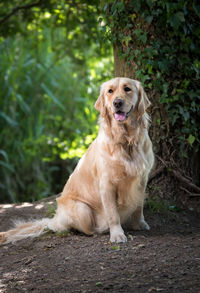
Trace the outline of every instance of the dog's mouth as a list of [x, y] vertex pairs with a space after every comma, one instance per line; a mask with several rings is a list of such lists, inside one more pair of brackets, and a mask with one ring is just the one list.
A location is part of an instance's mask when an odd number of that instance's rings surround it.
[[114, 113], [114, 118], [118, 121], [122, 122], [126, 120], [130, 114], [133, 108], [133, 105], [130, 110], [131, 111], [126, 112], [120, 111], [120, 110]]

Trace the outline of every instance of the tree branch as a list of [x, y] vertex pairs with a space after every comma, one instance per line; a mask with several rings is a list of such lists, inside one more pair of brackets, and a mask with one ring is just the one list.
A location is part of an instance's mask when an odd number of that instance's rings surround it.
[[174, 170], [172, 171], [174, 175], [177, 179], [185, 184], [189, 187], [198, 192], [199, 194], [200, 192], [200, 188], [196, 185], [188, 180], [188, 179], [181, 175], [181, 173], [176, 170]]
[[[172, 163], [172, 167], [171, 165], [173, 175], [181, 182], [185, 184], [188, 187], [196, 191], [197, 193], [197, 194], [189, 192], [191, 196], [199, 196], [200, 192], [200, 187], [199, 187], [195, 184], [191, 182], [192, 180], [193, 179], [186, 175], [182, 175], [180, 171], [178, 170], [177, 169], [177, 165], [171, 159]], [[157, 155], [155, 156], [162, 162], [163, 166], [162, 166], [156, 170], [150, 175], [149, 180], [150, 181], [156, 176], [162, 172], [163, 172], [164, 169], [169, 167], [171, 163], [164, 160], [160, 157]], [[188, 189], [184, 189], [185, 193], [186, 191]], [[175, 164], [175, 169], [173, 169], [173, 168]], [[181, 189], [183, 190], [183, 188]]]
[[25, 5], [14, 7], [16, 8], [12, 8], [14, 9], [2, 19], [0, 21], [0, 25], [4, 24], [9, 18], [15, 14], [20, 10], [22, 10], [29, 9], [33, 7], [38, 6], [42, 3], [43, 0], [40, 0], [37, 2]]
[[152, 179], [158, 175], [163, 172], [166, 167], [166, 166], [163, 165], [161, 166], [151, 173], [149, 178], [148, 182], [151, 182]]
[[200, 197], [200, 194], [196, 193], [192, 193], [185, 188], [181, 187], [180, 188], [180, 189], [187, 193], [190, 197]]

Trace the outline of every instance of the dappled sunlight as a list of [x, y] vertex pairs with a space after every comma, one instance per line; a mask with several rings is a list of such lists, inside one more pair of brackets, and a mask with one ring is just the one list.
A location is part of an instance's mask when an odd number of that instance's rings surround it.
[[10, 210], [11, 209], [19, 209], [17, 210], [29, 207], [33, 207], [35, 205], [32, 203], [24, 202], [26, 203], [18, 204], [1, 204], [0, 207], [0, 214], [4, 214], [3, 213]]
[[26, 202], [19, 205], [16, 205], [15, 208], [19, 209], [27, 207], [31, 207], [34, 205], [32, 203], [28, 203]]
[[2, 204], [4, 205], [0, 205], [0, 208], [9, 209], [7, 208], [12, 208], [13, 206], [13, 204]]
[[7, 211], [7, 212], [11, 209], [16, 209], [18, 210], [26, 208], [32, 208], [37, 210], [41, 210], [41, 209], [45, 208], [45, 206], [51, 205], [55, 204], [55, 201], [50, 200], [43, 203], [44, 202], [39, 203], [37, 202], [33, 203], [25, 202], [21, 204], [1, 204], [0, 207], [0, 214], [2, 214]]
[[38, 210], [43, 208], [44, 206], [44, 204], [39, 204], [35, 206], [35, 209], [39, 209]]
[[49, 201], [48, 204], [53, 204], [55, 202], [53, 201]]
[[[78, 137], [75, 139], [71, 145], [70, 149], [66, 147], [64, 150], [64, 152], [60, 152], [60, 158], [63, 160], [67, 159], [80, 158], [83, 156], [86, 151], [88, 147], [96, 137], [99, 128], [97, 125], [93, 134], [86, 135], [86, 136], [82, 138]], [[87, 109], [89, 108], [85, 108], [85, 110]], [[96, 119], [96, 116], [95, 117]]]

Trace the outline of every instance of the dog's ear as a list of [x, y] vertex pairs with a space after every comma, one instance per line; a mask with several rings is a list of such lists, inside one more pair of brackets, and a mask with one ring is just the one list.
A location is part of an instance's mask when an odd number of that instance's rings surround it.
[[101, 88], [100, 94], [94, 106], [95, 106], [95, 109], [99, 111], [102, 117], [104, 117], [106, 113], [105, 100], [104, 96], [104, 92]]
[[144, 90], [140, 84], [139, 88], [139, 92], [138, 94], [139, 96], [137, 108], [138, 114], [138, 118], [143, 115], [146, 111], [147, 109], [151, 104]]

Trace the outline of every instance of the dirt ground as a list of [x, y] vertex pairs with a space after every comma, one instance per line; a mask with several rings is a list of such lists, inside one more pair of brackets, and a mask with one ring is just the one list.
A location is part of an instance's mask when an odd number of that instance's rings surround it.
[[[143, 232], [125, 231], [129, 241], [125, 244], [115, 245], [109, 243], [109, 234], [88, 237], [75, 232], [61, 235], [50, 233], [39, 238], [20, 241], [15, 244], [8, 244], [0, 247], [0, 292], [106, 292], [165, 292], [175, 293], [190, 292], [200, 292], [200, 225], [199, 216], [195, 212], [183, 211], [179, 212], [171, 211], [156, 213], [149, 209], [145, 209], [146, 221], [151, 225], [151, 230]], [[51, 212], [49, 205], [54, 205], [54, 197], [45, 201], [30, 204], [26, 203], [19, 205], [0, 205], [0, 231], [6, 230], [12, 226], [12, 220], [19, 218], [21, 219], [40, 218]]]

